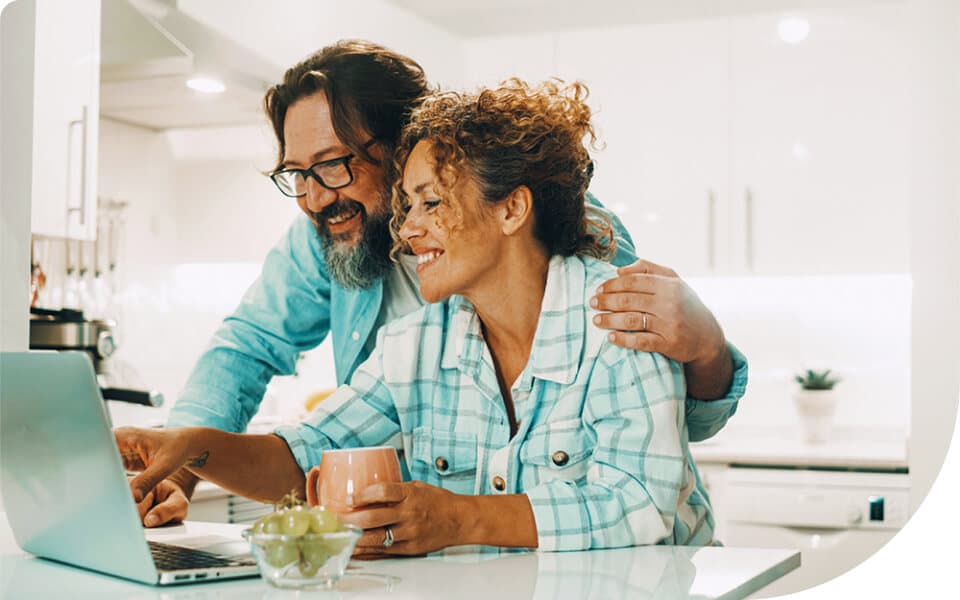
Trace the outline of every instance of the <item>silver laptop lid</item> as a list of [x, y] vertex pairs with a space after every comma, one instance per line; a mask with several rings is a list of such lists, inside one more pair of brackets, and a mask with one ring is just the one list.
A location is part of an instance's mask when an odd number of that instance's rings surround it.
[[36, 555], [146, 583], [156, 584], [159, 578], [145, 539], [90, 360], [83, 352], [0, 352], [0, 477], [6, 514], [19, 547]]

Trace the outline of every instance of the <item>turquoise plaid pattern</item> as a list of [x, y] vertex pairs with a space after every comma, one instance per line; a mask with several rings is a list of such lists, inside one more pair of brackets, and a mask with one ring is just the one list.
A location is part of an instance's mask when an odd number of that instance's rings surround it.
[[342, 386], [297, 427], [281, 427], [275, 432], [286, 441], [304, 472], [320, 463], [324, 449], [391, 444], [398, 449], [412, 478], [463, 494], [526, 493], [533, 508], [541, 550], [575, 550], [649, 544], [702, 545], [712, 543], [714, 526], [709, 500], [690, 455], [684, 406], [685, 382], [681, 365], [658, 354], [629, 351], [607, 342], [606, 332], [589, 324], [595, 311], [586, 304], [597, 286], [615, 274], [613, 266], [583, 257], [552, 258], [542, 308], [529, 362], [511, 388], [520, 430], [512, 439], [489, 348], [483, 342], [479, 318], [470, 302], [456, 295], [382, 327], [375, 352], [355, 373], [349, 385]]

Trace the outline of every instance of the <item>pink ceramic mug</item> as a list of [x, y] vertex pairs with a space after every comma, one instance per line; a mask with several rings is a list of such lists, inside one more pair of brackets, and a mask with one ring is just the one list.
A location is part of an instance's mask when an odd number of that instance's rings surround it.
[[321, 505], [338, 513], [349, 512], [352, 508], [352, 496], [369, 485], [380, 482], [401, 482], [402, 478], [399, 460], [395, 449], [391, 447], [381, 446], [377, 447], [330, 450], [323, 452], [320, 465], [311, 469], [307, 476], [306, 489], [307, 500], [311, 506]]

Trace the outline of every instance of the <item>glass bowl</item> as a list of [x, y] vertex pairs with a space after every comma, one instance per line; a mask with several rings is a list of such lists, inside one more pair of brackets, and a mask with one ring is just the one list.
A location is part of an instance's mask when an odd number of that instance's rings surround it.
[[355, 547], [362, 534], [362, 529], [344, 524], [341, 531], [325, 533], [309, 533], [299, 536], [282, 534], [254, 533], [252, 529], [244, 530], [242, 536], [250, 542], [252, 553], [256, 557], [261, 574], [268, 583], [279, 588], [292, 589], [330, 589], [343, 575]]

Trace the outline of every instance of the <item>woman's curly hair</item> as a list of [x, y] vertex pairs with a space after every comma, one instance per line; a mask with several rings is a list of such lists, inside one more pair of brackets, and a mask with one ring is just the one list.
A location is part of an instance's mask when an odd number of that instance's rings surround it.
[[577, 254], [606, 258], [613, 254], [615, 242], [611, 223], [606, 217], [586, 206], [586, 191], [593, 172], [593, 164], [584, 143], [587, 137], [592, 146], [596, 140], [590, 109], [585, 102], [588, 92], [584, 84], [577, 82], [568, 85], [557, 79], [532, 86], [518, 79], [511, 79], [492, 89], [483, 89], [476, 93], [438, 92], [426, 97], [413, 112], [401, 135], [389, 177], [391, 182], [393, 213], [391, 229], [395, 241], [392, 256], [396, 256], [405, 246], [399, 236], [408, 203], [401, 186], [403, 167], [416, 144], [428, 139], [432, 146], [438, 192], [447, 202], [458, 177], [465, 176], [474, 180], [484, 201], [491, 204], [500, 202], [519, 186], [526, 185], [532, 192], [535, 236], [549, 255], [571, 256]]

